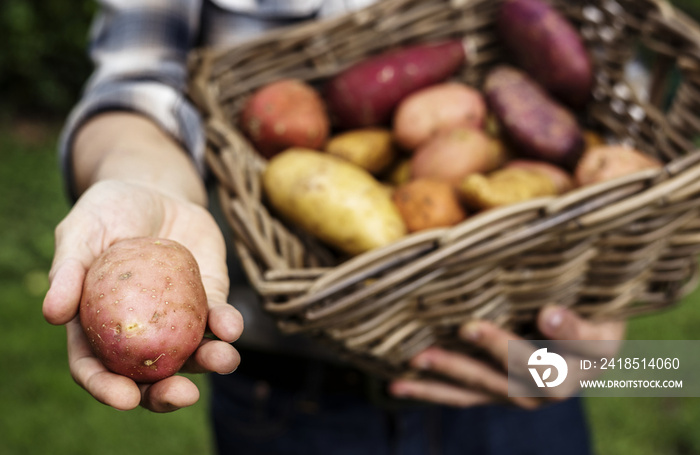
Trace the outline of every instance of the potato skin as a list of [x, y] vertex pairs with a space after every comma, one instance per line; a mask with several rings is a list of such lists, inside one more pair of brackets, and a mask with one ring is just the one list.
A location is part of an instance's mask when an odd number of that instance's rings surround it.
[[383, 180], [390, 185], [397, 186], [407, 183], [411, 180], [411, 160], [408, 158], [403, 158], [396, 161], [392, 165], [383, 176]]
[[384, 128], [363, 128], [342, 133], [330, 138], [325, 147], [325, 151], [330, 154], [347, 160], [376, 175], [387, 169], [393, 162], [397, 155], [391, 131]]
[[445, 181], [456, 187], [464, 177], [472, 173], [487, 172], [497, 168], [505, 159], [505, 151], [496, 140], [490, 138], [479, 129], [458, 127], [437, 136], [426, 143], [415, 152], [411, 160], [411, 172], [412, 178], [427, 178]]
[[355, 255], [393, 242], [406, 234], [406, 228], [387, 190], [365, 170], [343, 159], [318, 151], [300, 148], [291, 148], [272, 158], [263, 174], [263, 188], [270, 204], [286, 219], [328, 244], [350, 255]]
[[400, 49], [383, 53], [363, 60], [343, 71], [328, 81], [324, 88], [324, 96], [334, 124], [342, 129], [347, 129], [388, 125], [394, 110], [401, 100], [409, 94], [424, 87], [443, 81], [455, 72], [466, 60], [463, 44], [460, 40], [445, 41], [408, 46]]
[[473, 174], [465, 178], [459, 187], [459, 194], [462, 201], [469, 207], [476, 210], [484, 210], [512, 204], [543, 196], [553, 196], [557, 194], [557, 190], [553, 181], [544, 173], [521, 168], [503, 168], [487, 175], [481, 174]]
[[240, 120], [241, 128], [254, 145], [256, 150], [266, 158], [270, 158], [285, 149], [294, 146], [319, 148], [324, 145], [329, 134], [330, 124], [325, 105], [320, 96], [311, 86], [300, 80], [294, 79], [283, 79], [264, 86], [257, 90], [247, 101], [242, 111]]
[[399, 105], [394, 115], [393, 126], [396, 142], [406, 150], [414, 150], [436, 135], [458, 126], [477, 128], [482, 128], [486, 114], [486, 107], [484, 99], [480, 92], [466, 84], [455, 82], [446, 82], [422, 89], [406, 97]]
[[507, 66], [500, 66], [491, 71], [487, 76], [484, 87], [488, 104], [498, 119], [504, 136], [513, 146], [515, 152], [534, 159], [543, 160], [570, 170], [574, 168], [584, 148], [583, 134], [576, 119], [570, 111], [550, 97], [531, 78], [521, 71]]
[[460, 203], [454, 188], [448, 183], [427, 179], [417, 179], [398, 187], [394, 193], [393, 198], [410, 233], [432, 228], [452, 226], [466, 219], [466, 214]]
[[593, 73], [590, 58], [580, 35], [570, 22], [556, 10], [541, 0], [507, 0], [501, 6], [496, 21], [499, 34], [506, 48], [510, 50], [519, 65], [557, 99], [574, 108], [581, 108], [590, 99], [593, 82]]
[[557, 194], [562, 194], [571, 190], [575, 187], [574, 177], [561, 168], [545, 162], [539, 161], [518, 159], [507, 162], [504, 168], [519, 168], [541, 173], [549, 177], [556, 187]]
[[589, 185], [609, 180], [646, 169], [659, 168], [663, 166], [661, 162], [633, 148], [621, 145], [604, 145], [590, 148], [585, 152], [578, 165], [575, 172], [575, 178], [578, 185], [582, 186]]
[[172, 240], [152, 238], [132, 238], [115, 243], [96, 259], [86, 275], [80, 305], [80, 322], [95, 354], [109, 370], [130, 378], [139, 383], [151, 383], [175, 374], [200, 344], [205, 332], [208, 310], [207, 301], [197, 262], [185, 247]]

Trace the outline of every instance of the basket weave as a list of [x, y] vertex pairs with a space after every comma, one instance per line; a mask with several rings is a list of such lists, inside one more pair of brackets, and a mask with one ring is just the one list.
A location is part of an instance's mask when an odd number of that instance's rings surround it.
[[[586, 317], [602, 319], [625, 318], [671, 306], [696, 285], [696, 256], [700, 251], [700, 154], [692, 144], [700, 129], [700, 28], [663, 0], [613, 0], [552, 3], [578, 26], [594, 61], [595, 75], [593, 99], [581, 114], [585, 125], [661, 159], [667, 166], [580, 189], [556, 198], [543, 198], [493, 210], [473, 217], [454, 227], [415, 233], [388, 246], [344, 261], [273, 215], [266, 206], [259, 177], [266, 164], [237, 129], [238, 114], [247, 96], [260, 86], [281, 78], [299, 78], [316, 84], [368, 56], [398, 46], [455, 37], [464, 38], [469, 61], [456, 78], [479, 87], [487, 70], [505, 59], [493, 26], [499, 0], [385, 0], [361, 11], [333, 19], [275, 31], [231, 49], [198, 51], [191, 57], [191, 96], [205, 115], [208, 141], [207, 160], [218, 181], [220, 201], [235, 237], [235, 247], [250, 280], [284, 333], [308, 333], [336, 347], [357, 364], [389, 377], [407, 372], [406, 360], [431, 344], [461, 349], [454, 332], [460, 324], [473, 318], [489, 319], [526, 336], [535, 334], [533, 322], [540, 307], [553, 302], [569, 306]], [[642, 51], [652, 61], [648, 101], [642, 101], [625, 77], [625, 65]], [[670, 103], [666, 97], [667, 74], [677, 73], [681, 81]]]

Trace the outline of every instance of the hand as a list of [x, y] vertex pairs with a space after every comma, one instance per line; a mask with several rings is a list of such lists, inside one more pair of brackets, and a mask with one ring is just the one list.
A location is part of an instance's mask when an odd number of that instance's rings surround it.
[[[430, 348], [416, 355], [411, 361], [411, 366], [418, 369], [437, 373], [453, 380], [454, 384], [437, 380], [396, 380], [390, 384], [390, 393], [396, 396], [460, 407], [509, 402], [521, 407], [531, 409], [556, 398], [547, 399], [523, 397], [508, 397], [508, 341], [523, 339], [487, 321], [473, 321], [460, 328], [459, 335], [461, 339], [486, 351], [495, 360], [495, 365], [458, 353], [438, 348]], [[538, 327], [544, 336], [552, 340], [621, 340], [624, 336], [626, 324], [622, 322], [611, 322], [595, 323], [583, 319], [572, 311], [564, 308], [551, 306], [544, 308], [538, 316]]]
[[112, 373], [94, 356], [84, 335], [77, 316], [84, 278], [92, 262], [109, 246], [121, 239], [143, 236], [166, 238], [180, 242], [192, 252], [199, 265], [209, 305], [208, 328], [219, 340], [205, 338], [182, 370], [188, 372], [202, 372], [211, 371], [224, 374], [234, 371], [240, 360], [238, 353], [230, 344], [240, 336], [243, 326], [241, 315], [227, 303], [229, 284], [225, 256], [225, 245], [221, 232], [211, 216], [203, 207], [144, 185], [106, 180], [95, 184], [83, 194], [66, 218], [57, 227], [54, 259], [50, 272], [51, 285], [43, 304], [43, 314], [51, 324], [66, 324], [69, 365], [74, 380], [99, 401], [120, 410], [133, 409], [139, 405], [156, 412], [166, 412], [194, 404], [199, 399], [199, 392], [195, 384], [183, 376], [176, 375], [151, 384], [137, 384], [129, 378]]

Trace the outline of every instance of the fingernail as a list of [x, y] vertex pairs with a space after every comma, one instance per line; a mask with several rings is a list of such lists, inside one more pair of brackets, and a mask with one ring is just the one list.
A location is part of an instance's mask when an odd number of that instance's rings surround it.
[[545, 309], [545, 325], [546, 330], [551, 333], [556, 333], [563, 323], [565, 315], [565, 310], [561, 308], [552, 307]]
[[391, 385], [390, 390], [391, 394], [398, 398], [404, 398], [409, 396], [409, 390], [401, 384], [400, 383], [396, 383]]
[[460, 336], [464, 339], [472, 341], [477, 341], [481, 336], [481, 330], [480, 326], [479, 321], [471, 321], [461, 327], [460, 332]]
[[420, 370], [425, 370], [429, 369], [431, 365], [431, 361], [429, 357], [427, 356], [422, 356], [414, 359], [413, 364], [414, 367]]

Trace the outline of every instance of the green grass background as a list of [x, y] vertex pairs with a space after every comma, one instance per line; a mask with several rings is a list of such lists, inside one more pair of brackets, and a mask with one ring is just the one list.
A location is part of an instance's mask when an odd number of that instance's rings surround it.
[[[53, 252], [53, 228], [68, 211], [54, 151], [57, 130], [0, 127], [0, 149], [3, 161], [0, 173], [0, 455], [64, 454], [77, 455], [90, 454], [111, 455], [210, 454], [213, 448], [208, 429], [206, 399], [207, 389], [203, 376], [194, 377], [204, 394], [198, 405], [169, 414], [153, 414], [141, 409], [125, 412], [116, 411], [95, 401], [72, 381], [67, 367], [64, 329], [46, 324], [41, 313], [41, 303], [48, 284], [47, 276]], [[700, 453], [700, 400], [693, 398], [595, 398], [586, 400], [597, 453], [604, 455], [680, 455]], [[629, 333], [631, 339], [697, 339], [700, 320], [700, 293], [696, 292], [685, 299], [680, 306], [670, 311], [632, 321]]]

